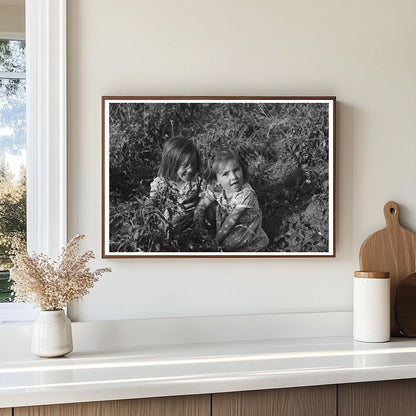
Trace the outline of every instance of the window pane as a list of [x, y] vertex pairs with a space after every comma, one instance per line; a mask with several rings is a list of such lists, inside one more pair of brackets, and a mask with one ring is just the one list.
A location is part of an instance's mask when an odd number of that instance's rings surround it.
[[7, 270], [0, 270], [0, 303], [9, 302], [12, 300], [12, 293], [10, 288], [9, 273]]
[[21, 40], [0, 40], [0, 72], [10, 72], [14, 73], [21, 72], [26, 72], [25, 55], [25, 41]]
[[25, 244], [26, 238], [26, 173], [25, 169], [26, 163], [26, 80], [2, 78], [0, 82], [0, 303], [12, 301], [10, 289], [9, 275], [7, 269], [11, 267], [10, 255], [14, 246], [18, 244]]
[[[18, 164], [19, 160], [15, 159], [15, 157], [20, 155], [25, 151], [26, 145], [26, 79], [0, 79], [0, 154], [2, 159], [5, 158], [14, 165], [14, 169], [19, 168]], [[9, 157], [14, 155], [14, 158]]]

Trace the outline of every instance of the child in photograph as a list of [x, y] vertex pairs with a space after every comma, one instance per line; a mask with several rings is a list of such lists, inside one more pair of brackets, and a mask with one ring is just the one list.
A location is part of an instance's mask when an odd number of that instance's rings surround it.
[[201, 164], [200, 157], [197, 148], [190, 140], [182, 138], [174, 138], [166, 141], [163, 148], [161, 164], [158, 171], [158, 175], [152, 182], [150, 186], [150, 200], [161, 209], [165, 218], [173, 226], [174, 230], [178, 232], [192, 225], [194, 210], [200, 199], [202, 192], [205, 187], [205, 182], [200, 176]]
[[248, 172], [245, 165], [235, 153], [229, 150], [224, 150], [217, 153], [213, 160], [210, 177], [211, 182], [195, 211], [196, 220], [202, 223], [207, 210], [212, 204], [216, 203], [216, 241], [225, 251], [254, 252], [264, 249], [269, 243], [268, 237], [262, 227], [262, 214], [255, 191], [248, 182]]

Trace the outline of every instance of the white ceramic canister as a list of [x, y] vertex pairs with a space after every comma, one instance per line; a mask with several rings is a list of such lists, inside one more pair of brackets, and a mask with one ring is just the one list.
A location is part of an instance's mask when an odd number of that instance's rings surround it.
[[356, 341], [369, 342], [386, 342], [390, 340], [390, 280], [388, 272], [375, 272], [357, 271], [354, 273], [353, 298], [353, 337]]

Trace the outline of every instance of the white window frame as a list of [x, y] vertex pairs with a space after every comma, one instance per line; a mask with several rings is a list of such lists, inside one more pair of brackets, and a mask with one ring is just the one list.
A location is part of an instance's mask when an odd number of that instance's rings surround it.
[[[66, 33], [66, 0], [25, 0], [26, 38], [27, 120], [27, 243], [29, 252], [41, 252], [55, 258], [67, 241], [67, 120]], [[33, 319], [33, 309], [19, 304], [1, 304], [3, 315], [3, 308], [7, 308], [3, 316], [7, 316], [7, 321], [27, 321]]]

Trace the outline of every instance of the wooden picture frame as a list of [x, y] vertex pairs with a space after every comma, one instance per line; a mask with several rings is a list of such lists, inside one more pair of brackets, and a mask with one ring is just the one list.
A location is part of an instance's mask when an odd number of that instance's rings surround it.
[[[184, 257], [335, 257], [335, 188], [336, 98], [331, 96], [296, 97], [242, 96], [211, 97], [207, 96], [102, 96], [102, 258]], [[222, 177], [235, 174], [230, 169], [240, 171], [232, 185], [222, 181]], [[189, 170], [186, 177], [180, 177], [179, 165]], [[219, 160], [218, 152], [225, 149], [229, 152]]]

